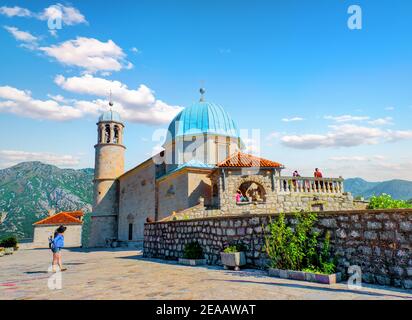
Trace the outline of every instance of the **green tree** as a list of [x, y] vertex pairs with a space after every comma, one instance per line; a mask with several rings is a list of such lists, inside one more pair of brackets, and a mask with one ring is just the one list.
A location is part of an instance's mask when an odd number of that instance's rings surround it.
[[269, 226], [269, 231], [265, 237], [265, 249], [270, 259], [270, 267], [289, 270], [303, 270], [329, 274], [334, 272], [336, 268], [334, 259], [332, 259], [330, 251], [330, 235], [327, 231], [323, 243], [319, 245], [319, 233], [313, 230], [315, 222], [317, 221], [317, 214], [310, 212], [302, 213], [298, 212], [293, 215], [292, 223], [288, 223], [283, 213], [279, 214], [276, 220], [271, 220]]
[[375, 196], [371, 197], [368, 207], [368, 209], [388, 209], [407, 208], [412, 208], [412, 204], [407, 202], [408, 201], [394, 199], [389, 195], [384, 193], [379, 196]]

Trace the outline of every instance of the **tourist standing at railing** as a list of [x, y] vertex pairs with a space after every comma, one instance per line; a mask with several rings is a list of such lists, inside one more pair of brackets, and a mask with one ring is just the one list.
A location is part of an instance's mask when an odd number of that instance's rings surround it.
[[[293, 185], [295, 189], [299, 186], [300, 188], [301, 182], [300, 180], [298, 181], [294, 179], [293, 180]], [[301, 176], [296, 169], [293, 173], [293, 177], [301, 177]]]
[[[322, 172], [317, 168], [315, 168], [315, 170], [314, 175], [315, 179], [322, 179], [323, 177]], [[317, 181], [315, 181], [316, 189], [319, 189], [319, 182]], [[323, 187], [323, 181], [320, 181], [320, 186]]]
[[314, 173], [314, 177], [317, 178], [322, 178], [323, 176], [321, 172], [318, 168], [316, 168]]

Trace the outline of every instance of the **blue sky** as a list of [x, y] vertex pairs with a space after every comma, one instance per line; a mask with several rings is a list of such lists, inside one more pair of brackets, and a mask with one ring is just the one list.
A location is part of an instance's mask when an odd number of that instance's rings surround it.
[[[126, 168], [130, 168], [149, 157], [162, 141], [152, 141], [153, 131], [166, 127], [175, 113], [199, 99], [198, 89], [203, 82], [206, 89], [206, 98], [223, 106], [243, 130], [250, 133], [245, 140], [251, 151], [286, 165], [286, 175], [296, 169], [303, 175], [312, 175], [313, 167], [320, 167], [326, 176], [363, 177], [372, 181], [396, 178], [412, 179], [412, 92], [411, 87], [412, 59], [412, 3], [408, 1], [353, 1], [349, 0], [277, 1], [106, 1], [86, 0], [66, 2], [44, 1], [2, 1], [0, 8], [0, 135], [0, 168], [27, 160], [40, 160], [64, 167], [93, 167], [97, 116], [106, 108], [108, 89], [113, 91], [115, 104], [125, 119]], [[348, 9], [354, 3], [362, 8], [362, 30], [352, 30], [347, 27]], [[62, 29], [49, 30], [48, 19], [54, 16], [56, 8], [62, 12]], [[260, 137], [252, 137], [252, 129], [260, 129]]]

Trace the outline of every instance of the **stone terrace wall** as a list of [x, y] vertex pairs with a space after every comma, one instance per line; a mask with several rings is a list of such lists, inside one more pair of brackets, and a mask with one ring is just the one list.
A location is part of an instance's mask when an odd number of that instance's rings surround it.
[[[331, 245], [338, 259], [338, 269], [346, 275], [349, 265], [357, 265], [361, 267], [363, 280], [368, 283], [373, 283], [389, 285], [411, 289], [412, 285], [412, 210], [404, 209], [396, 210], [371, 210], [332, 212], [319, 212], [316, 227], [324, 235], [328, 229], [331, 233]], [[144, 257], [175, 259], [182, 257], [184, 245], [193, 241], [198, 241], [203, 247], [208, 264], [220, 264], [220, 252], [230, 243], [241, 240], [247, 245], [248, 249], [246, 253], [248, 264], [253, 267], [264, 268], [268, 261], [264, 249], [264, 234], [271, 217], [275, 218], [277, 214], [269, 215], [252, 215], [234, 216], [150, 223], [145, 225]], [[294, 221], [289, 214], [288, 219]]]

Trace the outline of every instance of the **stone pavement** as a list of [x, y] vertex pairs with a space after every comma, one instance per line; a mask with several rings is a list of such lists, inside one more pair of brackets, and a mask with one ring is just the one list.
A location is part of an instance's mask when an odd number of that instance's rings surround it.
[[47, 285], [50, 275], [47, 271], [51, 257], [49, 249], [32, 249], [30, 250], [20, 250], [11, 256], [0, 257], [0, 300], [9, 299], [170, 299], [309, 299], [412, 299], [412, 292], [385, 287], [368, 286], [359, 291], [351, 290], [344, 284], [330, 286], [268, 277], [265, 272], [257, 270], [227, 271], [218, 266], [196, 267], [181, 266], [173, 262], [143, 259], [140, 252], [135, 250], [105, 249], [90, 252], [78, 249], [63, 250], [63, 258], [68, 271], [62, 273], [62, 290], [50, 290]]

